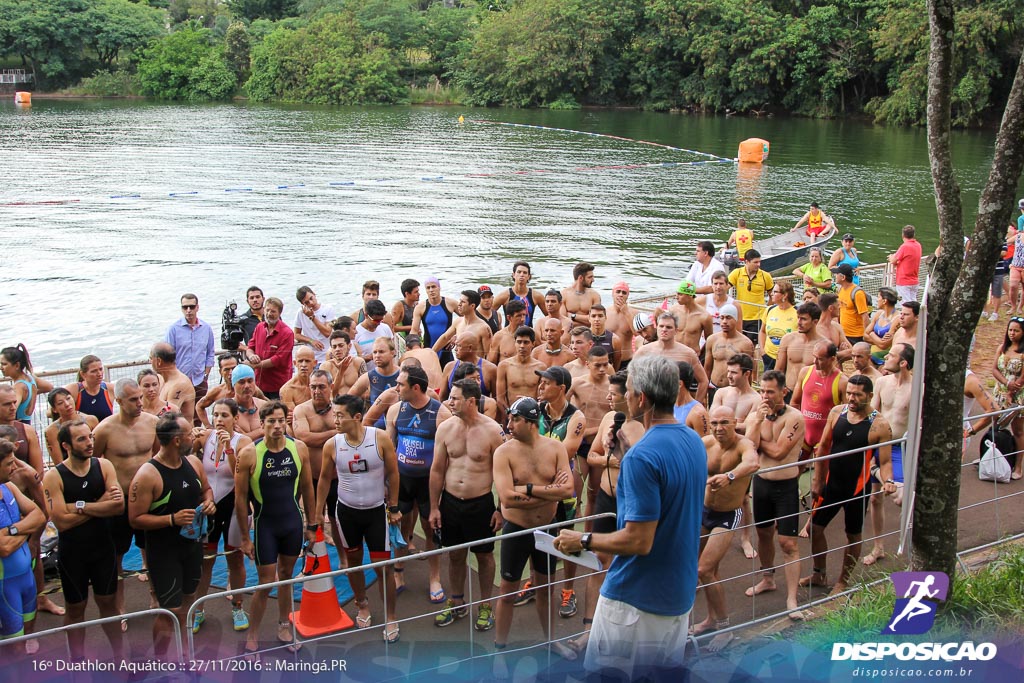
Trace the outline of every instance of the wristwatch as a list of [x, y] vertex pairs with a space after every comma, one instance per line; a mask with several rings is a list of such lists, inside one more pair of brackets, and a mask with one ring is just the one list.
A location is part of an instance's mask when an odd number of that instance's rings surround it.
[[386, 511], [390, 514], [395, 514], [400, 512], [400, 510], [399, 506], [396, 505], [392, 506], [388, 506]]
[[729, 471], [725, 474], [730, 482], [731, 482], [735, 481], [736, 477], [736, 476], [733, 471]]
[[75, 507], [78, 514], [84, 513], [86, 502], [83, 500], [79, 500], [75, 502]]
[[583, 550], [590, 550], [590, 547], [592, 539], [592, 532], [586, 532], [582, 534], [580, 539], [580, 543]]
[[17, 527], [12, 525], [8, 527], [8, 535], [14, 537], [12, 536], [17, 536], [19, 533]]

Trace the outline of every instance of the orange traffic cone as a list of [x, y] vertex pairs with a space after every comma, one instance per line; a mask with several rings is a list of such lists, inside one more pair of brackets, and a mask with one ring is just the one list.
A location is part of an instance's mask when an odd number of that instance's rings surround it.
[[[345, 630], [354, 627], [354, 622], [340, 607], [333, 579], [321, 577], [307, 581], [303, 585], [300, 609], [290, 615], [299, 634], [306, 638], [314, 637], [337, 631]], [[303, 575], [327, 574], [331, 571], [330, 562], [322, 529], [318, 529], [312, 552], [307, 555]]]

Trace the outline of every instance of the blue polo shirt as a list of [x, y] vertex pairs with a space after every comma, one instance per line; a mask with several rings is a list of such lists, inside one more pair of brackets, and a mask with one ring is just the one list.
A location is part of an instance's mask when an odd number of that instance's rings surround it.
[[165, 336], [165, 341], [171, 345], [176, 350], [176, 365], [179, 370], [190, 378], [194, 386], [198, 385], [206, 379], [206, 367], [215, 367], [215, 342], [212, 327], [199, 319], [195, 328], [190, 327], [183, 316], [177, 322], [170, 326]]
[[620, 530], [629, 522], [658, 522], [651, 552], [645, 556], [614, 556], [600, 593], [607, 598], [627, 603], [645, 612], [665, 616], [679, 616], [693, 608], [698, 581], [697, 574], [701, 521], [707, 474], [706, 450], [700, 437], [685, 424], [654, 425], [623, 457], [616, 495], [618, 509], [617, 526]]

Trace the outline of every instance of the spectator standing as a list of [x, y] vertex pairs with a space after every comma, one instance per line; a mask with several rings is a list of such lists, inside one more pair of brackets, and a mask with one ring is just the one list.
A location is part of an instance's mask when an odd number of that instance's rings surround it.
[[215, 341], [212, 326], [198, 318], [199, 307], [197, 295], [190, 293], [183, 294], [180, 301], [183, 317], [169, 327], [164, 340], [175, 349], [178, 369], [190, 379], [195, 390], [197, 401], [204, 397], [208, 389], [208, 375], [214, 365]]
[[919, 273], [922, 251], [921, 245], [915, 238], [915, 228], [911, 225], [905, 225], [902, 230], [903, 243], [896, 253], [888, 257], [889, 263], [896, 267], [895, 284], [901, 302], [917, 300]]

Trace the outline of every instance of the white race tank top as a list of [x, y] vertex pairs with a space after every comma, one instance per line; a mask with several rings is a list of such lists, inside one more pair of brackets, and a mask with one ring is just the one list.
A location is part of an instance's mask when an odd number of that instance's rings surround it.
[[[217, 442], [215, 429], [211, 431], [204, 445], [203, 456], [203, 466], [210, 485], [213, 491], [215, 503], [222, 501], [234, 488], [234, 473], [226, 455], [222, 453], [220, 461], [216, 461], [216, 450]], [[235, 452], [237, 458], [237, 443], [242, 435], [234, 432], [230, 441], [230, 446]]]
[[365, 431], [363, 441], [356, 446], [350, 445], [343, 434], [338, 434], [334, 439], [336, 447], [336, 466], [338, 478], [337, 490], [339, 502], [349, 507], [363, 510], [376, 508], [383, 504], [385, 499], [385, 471], [384, 462], [377, 443], [378, 430], [369, 426]]

